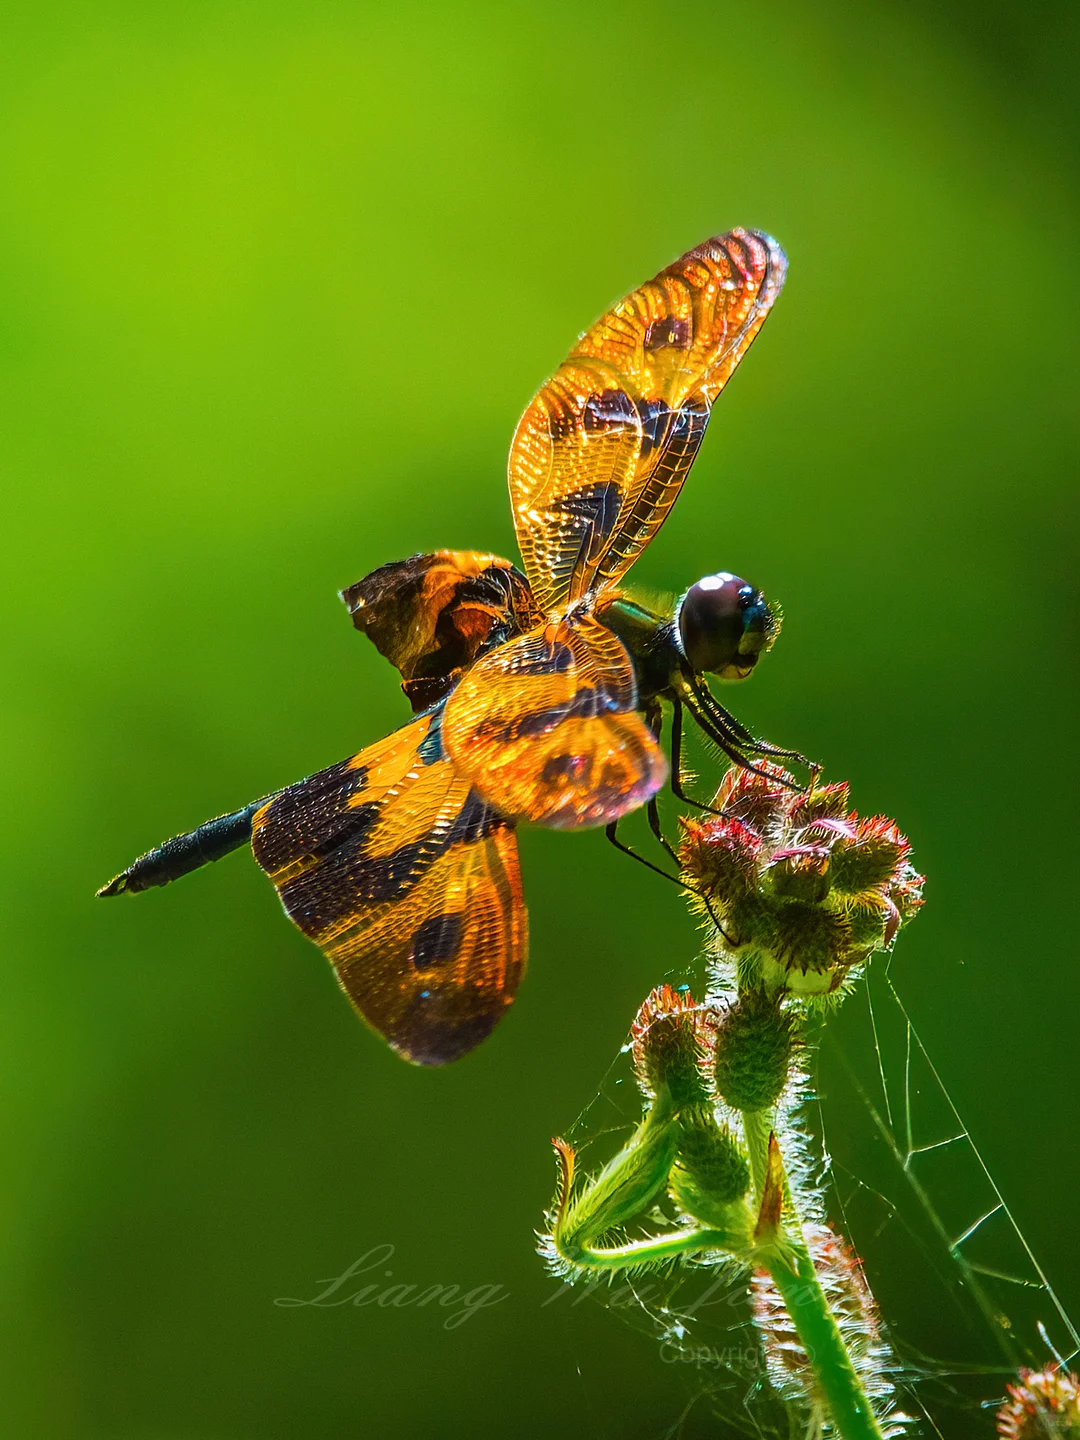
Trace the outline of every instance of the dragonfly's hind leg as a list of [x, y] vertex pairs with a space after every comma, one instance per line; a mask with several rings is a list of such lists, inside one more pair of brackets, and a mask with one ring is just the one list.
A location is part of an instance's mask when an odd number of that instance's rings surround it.
[[[652, 871], [678, 886], [682, 890], [696, 896], [700, 901], [725, 941], [730, 942], [730, 938], [724, 928], [721, 916], [717, 914], [706, 892], [679, 874], [671, 874], [651, 862], [618, 839], [617, 833], [618, 820], [605, 828], [606, 838], [620, 851]], [[666, 849], [670, 849], [667, 842], [659, 836]], [[654, 806], [656, 802], [651, 802], [650, 809]]]
[[[671, 874], [647, 859], [638, 852], [621, 841], [617, 836], [618, 820], [605, 827], [605, 838], [621, 852], [682, 888], [685, 884], [678, 874]], [[667, 842], [662, 840], [665, 847], [670, 853], [674, 854]], [[650, 809], [654, 806], [655, 802], [650, 802]]]
[[648, 803], [646, 812], [650, 829], [661, 846], [677, 866], [681, 865], [678, 852], [663, 832], [655, 797]]
[[[682, 739], [679, 708], [676, 700], [676, 709], [673, 716], [671, 754], [669, 770], [671, 790], [684, 803], [698, 804], [684, 795], [682, 785]], [[663, 832], [656, 796], [648, 803], [646, 810], [649, 826], [658, 842], [680, 870], [681, 864], [677, 850]], [[663, 729], [663, 711], [659, 700], [653, 700], [645, 712], [645, 719], [657, 741], [661, 741]]]
[[[677, 850], [663, 831], [657, 801], [655, 795], [646, 805], [646, 813], [650, 829], [661, 847], [675, 864], [676, 874], [672, 875], [647, 860], [617, 838], [617, 822], [607, 827], [606, 834], [608, 840], [620, 850], [656, 872], [682, 885], [679, 875], [681, 864]], [[681, 729], [679, 725], [679, 702], [675, 701], [676, 712], [672, 730], [671, 787], [674, 794], [680, 799], [692, 804], [698, 804], [682, 793], [682, 776]], [[644, 711], [644, 719], [658, 742], [662, 739], [663, 725], [663, 712], [658, 700], [653, 700]], [[700, 806], [705, 810], [712, 807]]]
[[673, 795], [682, 802], [710, 815], [722, 815], [722, 811], [687, 794], [684, 785], [684, 774], [682, 762], [683, 734], [683, 702], [674, 692], [670, 697], [672, 705], [672, 723], [670, 785]]

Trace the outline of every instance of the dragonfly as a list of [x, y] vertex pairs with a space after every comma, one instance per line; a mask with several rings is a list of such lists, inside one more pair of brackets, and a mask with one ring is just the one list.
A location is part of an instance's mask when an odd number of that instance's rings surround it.
[[[696, 581], [665, 614], [639, 602], [622, 586], [627, 573], [669, 515], [703, 440], [712, 405], [756, 337], [783, 286], [787, 261], [778, 243], [763, 232], [739, 228], [701, 243], [612, 307], [584, 335], [531, 402], [517, 426], [509, 454], [509, 493], [523, 570], [491, 553], [443, 550], [384, 565], [341, 593], [355, 625], [397, 669], [414, 717], [391, 734], [339, 763], [164, 843], [138, 859], [97, 893], [108, 897], [160, 887], [248, 843], [295, 925], [322, 949], [357, 1013], [407, 1061], [438, 1066], [464, 1056], [489, 1035], [515, 996], [526, 965], [527, 927], [516, 836], [519, 821], [568, 831], [603, 826], [617, 847], [643, 859], [616, 834], [621, 819], [644, 805], [654, 833], [674, 856], [658, 822], [657, 795], [667, 780], [680, 800], [688, 801], [682, 757], [684, 712], [736, 766], [804, 759], [757, 738], [713, 697], [706, 678], [745, 679], [775, 639], [779, 617], [758, 588], [724, 569]], [[670, 766], [661, 742], [666, 711], [671, 712]]]

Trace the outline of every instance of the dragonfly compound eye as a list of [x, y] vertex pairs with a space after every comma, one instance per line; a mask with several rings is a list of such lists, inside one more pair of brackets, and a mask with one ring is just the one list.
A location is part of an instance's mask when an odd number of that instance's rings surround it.
[[761, 653], [770, 646], [779, 625], [761, 592], [739, 577], [723, 571], [697, 581], [679, 601], [676, 618], [684, 654], [694, 672], [709, 672], [726, 679], [741, 679], [749, 675]]

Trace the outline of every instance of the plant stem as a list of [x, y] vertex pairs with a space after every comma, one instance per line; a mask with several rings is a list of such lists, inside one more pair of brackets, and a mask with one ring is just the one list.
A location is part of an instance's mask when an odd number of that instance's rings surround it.
[[815, 1382], [838, 1434], [844, 1440], [883, 1440], [882, 1432], [860, 1381], [818, 1278], [812, 1259], [801, 1237], [794, 1238], [789, 1231], [785, 1232], [787, 1243], [782, 1250], [761, 1257], [785, 1304], [813, 1372]]
[[742, 1119], [754, 1197], [760, 1205], [767, 1169], [769, 1140], [773, 1130], [774, 1112], [770, 1110], [742, 1111]]
[[[775, 1243], [762, 1245], [756, 1258], [767, 1270], [784, 1303], [805, 1354], [817, 1389], [841, 1440], [883, 1440], [882, 1433], [816, 1271], [804, 1237], [796, 1203], [777, 1149], [772, 1153], [779, 1172], [774, 1176], [782, 1188], [786, 1224], [775, 1234]], [[772, 1115], [767, 1112], [745, 1112], [742, 1120], [756, 1196], [760, 1203], [768, 1184]]]
[[611, 1247], [580, 1246], [572, 1250], [560, 1251], [564, 1258], [577, 1267], [595, 1269], [625, 1269], [669, 1260], [678, 1255], [705, 1253], [709, 1251], [729, 1251], [732, 1239], [730, 1233], [694, 1227]]

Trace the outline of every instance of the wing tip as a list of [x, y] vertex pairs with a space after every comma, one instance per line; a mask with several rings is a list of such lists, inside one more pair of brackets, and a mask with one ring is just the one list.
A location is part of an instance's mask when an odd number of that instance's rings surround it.
[[788, 270], [788, 258], [782, 246], [768, 232], [754, 230], [747, 232], [759, 241], [766, 251], [766, 284], [775, 294], [783, 284]]
[[761, 289], [776, 294], [783, 285], [788, 266], [786, 253], [778, 241], [769, 233], [761, 229], [740, 226], [722, 234], [711, 237], [689, 251], [685, 258], [699, 258], [705, 260], [716, 257], [717, 250], [721, 252], [730, 263], [732, 258], [728, 247], [734, 239], [753, 253], [756, 249], [763, 252], [760, 257], [760, 268], [763, 273]]
[[424, 1026], [418, 1025], [411, 1028], [411, 1033], [396, 1035], [383, 1033], [391, 1048], [401, 1057], [418, 1068], [433, 1069], [454, 1063], [469, 1054], [488, 1038], [508, 1007], [512, 997], [504, 997], [505, 1003], [502, 1009], [490, 1011], [443, 1025]]

